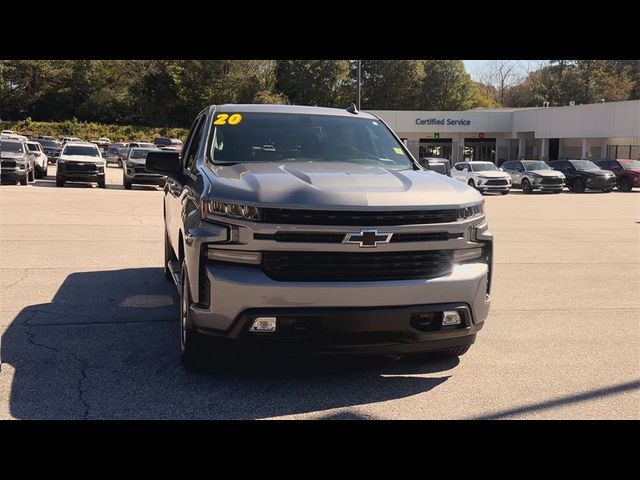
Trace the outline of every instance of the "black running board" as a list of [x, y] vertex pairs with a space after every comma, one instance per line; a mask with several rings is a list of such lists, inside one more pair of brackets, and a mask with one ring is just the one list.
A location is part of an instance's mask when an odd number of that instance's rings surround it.
[[176, 261], [170, 260], [167, 263], [167, 267], [170, 272], [175, 285], [180, 293], [181, 279], [180, 264]]

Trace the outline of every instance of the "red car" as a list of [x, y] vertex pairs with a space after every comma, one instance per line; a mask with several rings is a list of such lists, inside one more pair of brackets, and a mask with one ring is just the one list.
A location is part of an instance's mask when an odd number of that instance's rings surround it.
[[640, 187], [640, 160], [622, 159], [615, 160], [606, 160], [597, 163], [600, 168], [611, 171], [617, 176], [617, 186], [618, 190], [627, 192], [632, 190], [633, 187]]

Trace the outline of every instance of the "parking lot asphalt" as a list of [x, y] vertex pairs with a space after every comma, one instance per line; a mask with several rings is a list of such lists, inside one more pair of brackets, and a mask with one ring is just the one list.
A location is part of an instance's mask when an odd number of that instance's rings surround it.
[[179, 358], [177, 292], [162, 276], [162, 192], [147, 186], [124, 191], [121, 169], [108, 167], [107, 190], [79, 185], [56, 189], [51, 166], [48, 178], [29, 186], [0, 186], [0, 323], [2, 367], [0, 374], [0, 418], [35, 419], [87, 418], [92, 419], [138, 418], [221, 419], [304, 418], [329, 419], [491, 419], [495, 418], [640, 419], [640, 191], [552, 195], [519, 193], [485, 197], [489, 225], [496, 238], [494, 283], [490, 316], [471, 351], [457, 360], [420, 362], [382, 358], [363, 361], [340, 359], [251, 363], [219, 373], [195, 374], [184, 369]]

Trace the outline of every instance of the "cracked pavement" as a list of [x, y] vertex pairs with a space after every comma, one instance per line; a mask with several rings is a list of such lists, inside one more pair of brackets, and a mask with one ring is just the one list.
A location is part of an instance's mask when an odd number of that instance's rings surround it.
[[409, 362], [383, 358], [360, 360], [312, 359], [251, 362], [230, 361], [220, 371], [202, 375], [185, 371], [179, 359], [177, 291], [162, 275], [162, 192], [142, 187], [127, 192], [121, 186], [121, 169], [109, 167], [107, 190], [82, 186], [55, 188], [50, 166], [50, 177], [28, 187], [0, 185], [0, 332], [1, 336], [0, 419], [201, 419], [311, 418], [326, 419], [514, 418], [640, 418], [640, 193], [532, 195], [485, 196], [489, 226], [497, 238], [493, 301], [490, 317], [470, 352], [456, 361]]

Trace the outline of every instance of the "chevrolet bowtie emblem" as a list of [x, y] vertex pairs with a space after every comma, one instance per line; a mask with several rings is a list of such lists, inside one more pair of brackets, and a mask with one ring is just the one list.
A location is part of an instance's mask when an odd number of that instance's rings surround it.
[[360, 248], [375, 247], [380, 243], [389, 243], [394, 233], [378, 233], [378, 231], [374, 229], [362, 230], [356, 233], [347, 233], [341, 243], [358, 243]]

